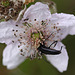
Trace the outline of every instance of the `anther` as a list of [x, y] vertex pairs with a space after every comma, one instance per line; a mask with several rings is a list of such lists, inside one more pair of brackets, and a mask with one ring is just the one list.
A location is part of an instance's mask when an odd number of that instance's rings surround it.
[[12, 41], [13, 43], [15, 42], [13, 41]]
[[24, 32], [25, 34], [25, 31]]
[[25, 19], [24, 20], [24, 21], [29, 20], [29, 18]]
[[23, 52], [22, 48], [20, 51]]
[[57, 24], [59, 24], [58, 22]]
[[22, 57], [23, 56], [25, 55], [21, 53]]
[[15, 31], [18, 32], [18, 30]]
[[18, 26], [17, 24], [16, 26]]
[[36, 21], [36, 19], [33, 20]]
[[20, 37], [21, 39], [23, 38], [21, 37]]
[[11, 31], [16, 31], [14, 29]]
[[17, 36], [14, 32], [14, 36], [17, 37]]
[[21, 45], [18, 45], [18, 49], [20, 46]]

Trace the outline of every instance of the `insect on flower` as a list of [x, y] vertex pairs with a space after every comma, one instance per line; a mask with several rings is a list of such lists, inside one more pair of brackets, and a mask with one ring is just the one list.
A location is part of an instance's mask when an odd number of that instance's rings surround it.
[[0, 25], [0, 41], [1, 43], [5, 43], [7, 45], [3, 52], [3, 64], [5, 67], [6, 65], [8, 69], [13, 69], [15, 68], [25, 60], [29, 57], [31, 57], [33, 59], [37, 57], [37, 54], [41, 54], [40, 53], [44, 54], [47, 58], [48, 61], [53, 65], [61, 72], [65, 71], [67, 70], [68, 60], [69, 58], [65, 47], [61, 42], [61, 40], [65, 38], [68, 34], [75, 35], [75, 16], [73, 15], [61, 13], [57, 14], [59, 13], [51, 14], [51, 13], [49, 9], [48, 5], [38, 2], [34, 5], [32, 5], [25, 11], [22, 19], [16, 22], [14, 20], [10, 20], [6, 22], [1, 22]]
[[[43, 41], [43, 46], [40, 42], [40, 46], [38, 47], [38, 51], [41, 52], [41, 55], [44, 54], [56, 55], [60, 54], [63, 46], [62, 45], [60, 50], [56, 50], [50, 47], [54, 44], [54, 48], [55, 47], [58, 41], [55, 41], [48, 47], [45, 46], [45, 41], [47, 40]], [[48, 39], [51, 35], [47, 38]]]

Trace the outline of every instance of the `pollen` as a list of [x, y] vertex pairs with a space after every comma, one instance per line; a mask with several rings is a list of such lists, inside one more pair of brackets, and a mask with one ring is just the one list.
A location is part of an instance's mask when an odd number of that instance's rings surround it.
[[[36, 23], [32, 24], [29, 22], [29, 19], [24, 19], [25, 23], [22, 24], [24, 25], [20, 25], [16, 24], [15, 26], [17, 29], [12, 29], [12, 31], [14, 35], [15, 38], [19, 38], [17, 40], [19, 43], [18, 48], [20, 51], [21, 52], [20, 55], [24, 56], [26, 52], [27, 53], [28, 53], [32, 50], [35, 52], [30, 54], [30, 58], [33, 59], [38, 56], [37, 55], [37, 53], [39, 58], [39, 54], [38, 50], [37, 50], [40, 45], [40, 42], [42, 45], [45, 40], [45, 45], [48, 46], [47, 43], [47, 41], [51, 41], [51, 42], [55, 40], [52, 38], [58, 37], [60, 36], [56, 34], [60, 32], [58, 31], [62, 30], [60, 28], [55, 25], [57, 24], [53, 24], [49, 27], [46, 26], [50, 26], [48, 24], [49, 20], [44, 20], [46, 21], [43, 20], [40, 22], [37, 21], [37, 19], [32, 20]], [[16, 41], [12, 40], [13, 43]], [[22, 31], [20, 30], [19, 29], [22, 29]], [[20, 47], [25, 46], [22, 48]]]

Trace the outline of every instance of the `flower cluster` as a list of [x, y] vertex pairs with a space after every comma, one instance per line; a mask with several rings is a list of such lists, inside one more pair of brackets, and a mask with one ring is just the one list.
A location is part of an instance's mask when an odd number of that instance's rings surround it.
[[[32, 5], [25, 11], [22, 19], [21, 20], [16, 22], [15, 20], [10, 20], [6, 22], [1, 22], [0, 25], [0, 42], [2, 43], [6, 43], [7, 45], [8, 46], [4, 49], [3, 54], [3, 65], [7, 66], [8, 69], [13, 69], [15, 68], [20, 64], [27, 58], [30, 57], [32, 59], [37, 58], [35, 57], [39, 57], [41, 56], [39, 51], [38, 50], [39, 45], [40, 47], [40, 42], [42, 45], [44, 40], [45, 42], [45, 46], [48, 47], [55, 41], [59, 41], [58, 42], [55, 47], [52, 46], [51, 48], [55, 50], [60, 50], [61, 46], [63, 46], [61, 53], [58, 55], [46, 55], [47, 58], [51, 63], [52, 64], [61, 72], [65, 71], [67, 69], [68, 61], [69, 58], [65, 47], [61, 42], [61, 40], [65, 38], [68, 34], [75, 35], [75, 16], [73, 15], [61, 13], [50, 14], [52, 13], [50, 11], [48, 5], [38, 2], [36, 4]], [[14, 1], [16, 0], [12, 0]]]
[[4, 0], [0, 0], [0, 22], [5, 21], [9, 21], [7, 20], [12, 19], [16, 20], [21, 10], [23, 10], [25, 6], [25, 4], [27, 4], [34, 1], [35, 0], [6, 0], [8, 1]]
[[4, 21], [8, 21], [10, 19], [16, 19], [18, 17], [19, 13], [25, 6], [22, 1], [18, 1], [18, 3], [16, 5], [13, 1], [7, 0], [8, 1], [4, 0], [0, 0], [0, 22]]

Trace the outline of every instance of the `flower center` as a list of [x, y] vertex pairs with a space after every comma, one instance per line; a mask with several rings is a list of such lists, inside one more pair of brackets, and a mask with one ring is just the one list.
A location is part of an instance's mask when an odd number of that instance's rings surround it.
[[43, 30], [39, 27], [36, 28], [35, 25], [34, 27], [30, 27], [27, 31], [27, 39], [29, 43], [31, 43], [33, 49], [34, 47], [36, 51], [39, 46], [40, 44], [40, 42], [41, 44], [44, 38], [43, 34]]
[[35, 40], [40, 37], [40, 33], [32, 33], [31, 35], [31, 39], [32, 38]]
[[[59, 33], [60, 30], [61, 29], [56, 26], [55, 27], [55, 23], [54, 25], [50, 25], [49, 22], [50, 21], [45, 20], [47, 21], [43, 21], [39, 22], [37, 21], [33, 23], [33, 20], [30, 24], [30, 22], [26, 22], [26, 21], [22, 24], [24, 25], [14, 25], [18, 28], [20, 29], [16, 30], [11, 30], [14, 32], [14, 36], [15, 36], [19, 43], [18, 47], [21, 52], [21, 56], [22, 54], [24, 57], [25, 53], [28, 54], [26, 53], [31, 54], [27, 57], [31, 56], [31, 58], [34, 58], [34, 55], [36, 58], [37, 54], [39, 54], [38, 50], [37, 50], [40, 45], [40, 42], [42, 45], [44, 41], [46, 47], [47, 45], [47, 48], [50, 44], [52, 42], [59, 39], [58, 37], [60, 36], [56, 34]], [[48, 41], [50, 41], [49, 45], [48, 46]], [[12, 40], [13, 43], [16, 41]], [[23, 30], [18, 30], [21, 29]], [[22, 47], [23, 45], [23, 49]]]

